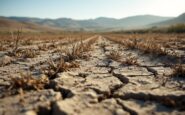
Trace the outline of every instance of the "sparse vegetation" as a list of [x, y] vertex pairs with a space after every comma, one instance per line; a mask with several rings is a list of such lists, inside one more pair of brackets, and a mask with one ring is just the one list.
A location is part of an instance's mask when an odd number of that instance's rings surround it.
[[[21, 37], [15, 43], [13, 39], [7, 40], [3, 40], [2, 45], [2, 57], [0, 55], [0, 68], [2, 79], [0, 77], [0, 93], [0, 99], [15, 96], [25, 95], [31, 92], [37, 93], [44, 91], [49, 92], [51, 89], [54, 93], [58, 93], [62, 95], [63, 99], [68, 98], [70, 99], [71, 95], [75, 96], [71, 90], [71, 89], [80, 94], [84, 95], [83, 91], [95, 91], [95, 93], [102, 94], [100, 97], [102, 99], [97, 98], [98, 104], [103, 102], [105, 99], [114, 98], [115, 92], [122, 92], [117, 94], [117, 98], [121, 97], [120, 100], [129, 98], [133, 99], [138, 98], [138, 100], [143, 99], [147, 101], [152, 101], [147, 97], [151, 95], [155, 102], [166, 107], [171, 107], [176, 110], [178, 108], [174, 102], [174, 99], [181, 98], [171, 93], [166, 93], [170, 87], [169, 91], [176, 90], [180, 92], [184, 89], [184, 83], [182, 80], [185, 74], [183, 64], [183, 52], [184, 34], [170, 34], [154, 34], [105, 34], [108, 39], [102, 37], [104, 36], [85, 37], [79, 34], [77, 35], [72, 34], [68, 36], [59, 35], [47, 36], [46, 35], [33, 37], [31, 34], [27, 36]], [[179, 66], [176, 61], [168, 60], [168, 56], [172, 56], [177, 55], [179, 56]], [[166, 99], [171, 94], [175, 96], [173, 100]], [[129, 96], [126, 95], [122, 89], [127, 88]], [[44, 98], [39, 94], [38, 102]], [[171, 63], [175, 64], [174, 68], [170, 68]], [[160, 96], [160, 91], [166, 95], [164, 96]], [[170, 75], [171, 69], [174, 69], [173, 73]], [[174, 84], [173, 79], [177, 80]], [[26, 74], [17, 74], [21, 72]], [[16, 78], [11, 76], [15, 74]], [[182, 81], [178, 81], [180, 77]], [[143, 92], [141, 96], [140, 91]], [[155, 87], [152, 85], [157, 84]], [[160, 97], [160, 100], [156, 99]], [[165, 102], [162, 101], [164, 98]], [[101, 89], [105, 87], [108, 88]], [[54, 98], [58, 97], [53, 96]], [[5, 57], [5, 59], [1, 58]]]
[[118, 51], [111, 51], [107, 56], [108, 58], [116, 61], [120, 61], [121, 57], [122, 57], [120, 52]]
[[[124, 45], [122, 46], [128, 48], [132, 50], [135, 49], [137, 49], [141, 51], [146, 54], [151, 54], [161, 56], [168, 56], [175, 57], [179, 58], [179, 56], [175, 51], [175, 50], [171, 48], [172, 46], [173, 45], [168, 46], [166, 45], [166, 41], [172, 41], [172, 39], [175, 43], [177, 41], [176, 37], [172, 36], [172, 35], [168, 37], [163, 35], [154, 34], [148, 34], [144, 35], [140, 34], [133, 34], [129, 35], [123, 35], [125, 36], [117, 35], [109, 35], [109, 37], [106, 37], [112, 41]], [[162, 36], [159, 38], [157, 37]], [[173, 39], [170, 38], [174, 37], [173, 38]], [[111, 36], [113, 37], [110, 37]], [[165, 47], [166, 46], [168, 47]]]

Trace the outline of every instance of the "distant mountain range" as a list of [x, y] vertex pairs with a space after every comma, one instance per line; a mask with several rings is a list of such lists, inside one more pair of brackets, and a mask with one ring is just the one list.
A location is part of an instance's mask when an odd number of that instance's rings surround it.
[[68, 18], [48, 19], [33, 18], [23, 17], [0, 17], [0, 30], [5, 29], [10, 29], [15, 28], [13, 29], [19, 28], [21, 27], [31, 31], [45, 31], [56, 30], [78, 30], [83, 31], [81, 30], [92, 31], [107, 31], [125, 29], [125, 30], [132, 29], [136, 29], [149, 28], [154, 26], [158, 26], [160, 27], [164, 26], [168, 26], [179, 23], [185, 23], [185, 13], [177, 17], [165, 17], [150, 15], [141, 15], [128, 17], [120, 19], [101, 17], [95, 19], [81, 20], [76, 20]]

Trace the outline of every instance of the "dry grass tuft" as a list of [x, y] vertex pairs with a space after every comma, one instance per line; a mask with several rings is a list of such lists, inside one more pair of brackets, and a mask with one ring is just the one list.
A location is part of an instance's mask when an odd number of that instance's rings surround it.
[[16, 89], [31, 90], [40, 90], [45, 88], [46, 86], [47, 84], [48, 86], [49, 81], [47, 77], [35, 78], [30, 74], [26, 73], [28, 74], [20, 74], [20, 77], [14, 77], [11, 79], [12, 85], [9, 89]]
[[48, 46], [45, 44], [41, 44], [43, 45], [38, 45], [38, 49], [42, 51], [47, 51], [48, 50]]
[[77, 59], [88, 59], [89, 55], [86, 53], [91, 50], [92, 50], [92, 45], [95, 41], [95, 39], [92, 39], [84, 43], [81, 39], [81, 42], [76, 44], [73, 44], [71, 49], [65, 49], [64, 52], [66, 55], [66, 61], [70, 61], [69, 62], [74, 60]]
[[31, 39], [25, 39], [27, 40], [22, 40], [21, 43], [21, 45], [32, 45], [33, 43]]
[[164, 55], [168, 55], [170, 53], [166, 50], [167, 49], [161, 46], [162, 45], [157, 44], [150, 42], [152, 43], [146, 42], [147, 43], [141, 42], [143, 43], [138, 44], [138, 49], [143, 51], [143, 52], [147, 54], [147, 53], [156, 54], [160, 56]]
[[33, 49], [28, 49], [20, 50], [22, 49], [18, 50], [17, 50], [15, 54], [14, 53], [15, 57], [24, 58], [34, 58], [40, 53]]
[[125, 60], [121, 62], [123, 65], [139, 65], [139, 64], [136, 57], [134, 57], [128, 56]]
[[57, 63], [55, 63], [52, 59], [48, 60], [48, 64], [49, 66], [48, 67], [44, 69], [45, 68], [42, 69], [43, 73], [49, 77], [49, 79], [53, 79], [56, 78], [58, 73], [62, 72], [67, 71], [71, 68], [78, 68], [79, 66], [79, 64], [75, 62], [71, 62], [71, 63], [63, 61], [65, 60], [61, 58], [59, 62]]
[[[171, 43], [176, 43], [177, 41], [178, 40], [173, 38], [173, 39], [169, 41], [169, 39], [170, 35], [166, 35], [150, 34], [133, 35], [135, 34], [131, 35], [113, 35], [110, 37], [108, 37], [108, 39], [119, 44], [123, 44], [126, 48], [133, 49], [138, 49], [144, 53], [147, 54], [151, 54], [159, 56], [164, 56], [179, 57], [175, 51], [173, 47], [177, 47], [177, 49], [179, 48], [176, 44], [172, 45]], [[180, 40], [182, 39], [177, 39]], [[170, 45], [169, 43], [170, 41]], [[181, 44], [180, 46], [182, 46]], [[165, 47], [166, 46], [168, 47]], [[169, 50], [170, 49], [172, 50]]]
[[123, 42], [122, 42], [124, 45], [125, 46], [128, 48], [132, 49], [136, 49], [138, 45], [138, 43], [137, 39], [132, 39], [134, 40], [126, 40]]
[[78, 58], [82, 59], [86, 59], [87, 57], [83, 52], [83, 45], [82, 44], [78, 45], [80, 44], [74, 44], [72, 47], [72, 49], [65, 49], [64, 52], [66, 55], [65, 59], [66, 57], [66, 61], [70, 61], [68, 62], [75, 60], [76, 59], [80, 59]]
[[128, 48], [133, 49], [138, 49], [142, 51], [146, 54], [148, 53], [155, 54], [159, 55], [159, 56], [163, 55], [167, 55], [170, 53], [166, 50], [167, 49], [163, 47], [159, 44], [154, 43], [156, 42], [149, 41], [151, 42], [147, 41], [139, 42], [139, 40], [135, 39], [131, 39], [133, 40], [126, 40], [123, 42], [122, 42], [124, 45], [125, 46]]
[[9, 52], [8, 53], [9, 56], [16, 56], [17, 55], [17, 51], [19, 51], [19, 49], [18, 49], [20, 44], [20, 40], [23, 38], [22, 35], [22, 30], [17, 30], [17, 32], [11, 32], [11, 36], [14, 41], [13, 40], [13, 44], [11, 44], [12, 50]]
[[121, 57], [122, 57], [120, 52], [118, 51], [111, 51], [107, 56], [108, 58], [113, 60], [116, 61], [120, 61]]

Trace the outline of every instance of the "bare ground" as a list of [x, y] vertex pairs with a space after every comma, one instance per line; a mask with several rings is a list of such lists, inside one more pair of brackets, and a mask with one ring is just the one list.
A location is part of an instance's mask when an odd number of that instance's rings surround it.
[[[19, 94], [15, 94], [8, 90], [12, 84], [11, 83], [11, 77], [16, 76], [20, 73], [30, 71], [30, 73], [36, 77], [43, 77], [39, 70], [44, 66], [48, 66], [44, 63], [50, 58], [57, 61], [61, 55], [53, 49], [51, 50], [41, 52], [37, 57], [24, 60], [18, 59], [11, 61], [14, 62], [0, 68], [0, 115], [7, 115], [20, 114], [33, 115], [37, 114], [42, 115], [67, 115], [65, 114], [74, 115], [93, 115], [97, 114], [102, 115], [125, 115], [129, 114], [133, 115], [142, 114], [140, 115], [149, 114], [185, 114], [185, 82], [184, 78], [170, 78], [169, 75], [174, 71], [169, 66], [165, 66], [166, 61], [158, 57], [153, 57], [150, 55], [146, 55], [137, 50], [129, 50], [116, 43], [110, 41], [102, 36], [95, 36], [97, 38], [91, 51], [87, 52], [88, 59], [76, 59], [75, 61], [79, 63], [79, 68], [72, 68], [67, 71], [58, 73], [56, 78], [49, 80], [49, 84], [47, 88], [40, 90], [19, 91]], [[129, 64], [124, 60], [133, 56], [137, 59], [137, 63]], [[115, 57], [113, 57], [111, 52], [120, 52], [120, 54]], [[71, 47], [68, 43], [65, 47]], [[0, 59], [4, 58], [3, 53]], [[35, 67], [31, 69], [30, 67]]]

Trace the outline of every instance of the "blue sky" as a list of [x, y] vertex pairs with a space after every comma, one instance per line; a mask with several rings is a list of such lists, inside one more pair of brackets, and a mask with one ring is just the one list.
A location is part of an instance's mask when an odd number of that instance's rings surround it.
[[0, 16], [25, 16], [30, 17], [51, 18], [57, 18], [64, 17], [78, 19], [86, 19], [100, 17], [104, 16], [105, 17], [121, 18], [129, 16], [145, 14], [148, 14], [164, 16], [177, 16], [182, 13], [185, 12], [185, 0], [0, 0]]

